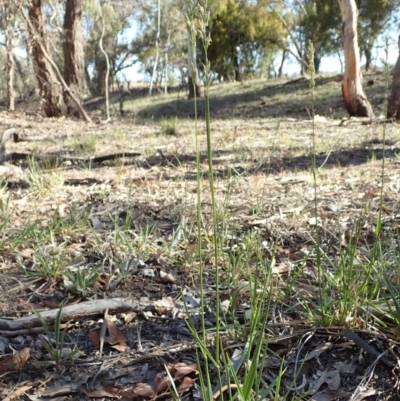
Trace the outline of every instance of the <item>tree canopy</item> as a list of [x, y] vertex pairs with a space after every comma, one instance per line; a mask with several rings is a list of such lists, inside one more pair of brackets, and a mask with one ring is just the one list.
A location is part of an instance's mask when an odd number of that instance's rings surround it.
[[[208, 27], [211, 38], [207, 56], [214, 76], [226, 80], [240, 80], [250, 77], [267, 77], [282, 72], [283, 65], [289, 57], [299, 63], [299, 71], [304, 72], [308, 64], [312, 61], [318, 73], [323, 57], [335, 54], [342, 60], [341, 18], [337, 0], [208, 0], [210, 15]], [[110, 67], [110, 86], [124, 78], [124, 71], [135, 64], [147, 80], [153, 79], [156, 84], [166, 86], [175, 81], [184, 82], [188, 77], [188, 43], [182, 0], [161, 0], [160, 32], [157, 36], [157, 0], [79, 0], [82, 4], [82, 49], [84, 81], [80, 77], [79, 86], [93, 94], [104, 94], [106, 63], [104, 54], [98, 44], [101, 36], [104, 49], [108, 56]], [[359, 44], [365, 69], [371, 68], [374, 62], [374, 50], [380, 35], [397, 26], [400, 0], [356, 0], [359, 14], [358, 21]], [[4, 33], [0, 40], [4, 42], [0, 50], [0, 58], [15, 75], [14, 88], [32, 91], [37, 84], [32, 79], [32, 65], [30, 57], [14, 56], [14, 65], [10, 64], [11, 47], [25, 47], [26, 54], [30, 54], [24, 21], [12, 7], [14, 2], [3, 0], [2, 17], [0, 21], [0, 30]], [[64, 71], [74, 58], [65, 53], [65, 11], [67, 5], [75, 4], [76, 0], [40, 0], [44, 29], [49, 42], [48, 51], [69, 82], [68, 71]], [[197, 64], [201, 73], [205, 55], [200, 42], [197, 47]], [[310, 40], [315, 46], [314, 61], [307, 58], [306, 45]], [[103, 11], [103, 18], [99, 14], [99, 5]], [[76, 51], [72, 42], [69, 51]], [[156, 62], [156, 43], [159, 55]]]

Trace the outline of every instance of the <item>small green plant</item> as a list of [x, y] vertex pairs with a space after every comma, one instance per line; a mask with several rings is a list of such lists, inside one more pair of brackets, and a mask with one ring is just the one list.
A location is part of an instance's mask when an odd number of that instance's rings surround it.
[[175, 136], [179, 134], [177, 127], [177, 119], [175, 118], [166, 118], [162, 121], [161, 125], [160, 134], [162, 135], [171, 136]]
[[62, 331], [61, 327], [62, 305], [56, 315], [54, 326], [54, 333], [51, 333], [50, 329], [46, 322], [43, 318], [40, 313], [34, 310], [34, 312], [47, 335], [42, 337], [42, 343], [48, 354], [48, 360], [35, 362], [39, 365], [44, 366], [55, 366], [58, 368], [65, 362], [74, 358], [80, 351], [75, 347], [72, 349], [68, 347], [65, 347], [65, 339], [67, 327]]
[[140, 259], [134, 258], [130, 258], [126, 257], [128, 258], [116, 260], [115, 263], [119, 274], [121, 278], [125, 280], [129, 278], [133, 273], [137, 271], [138, 267], [141, 262]]
[[82, 270], [79, 268], [75, 272], [68, 268], [66, 271], [66, 275], [70, 282], [70, 284], [68, 287], [70, 290], [81, 295], [85, 297], [90, 293], [97, 280], [99, 275], [95, 269], [89, 272]]
[[63, 273], [65, 269], [70, 263], [70, 259], [63, 250], [59, 251], [60, 250], [46, 251], [42, 246], [36, 246], [34, 253], [34, 266], [30, 269], [24, 269], [26, 274], [32, 277], [41, 278], [45, 280], [50, 279], [54, 281], [60, 278]]
[[[42, 195], [54, 189], [58, 188], [62, 188], [64, 184], [64, 178], [63, 174], [61, 170], [55, 170], [48, 172], [42, 171], [42, 169], [39, 165], [34, 159], [30, 158], [28, 161], [29, 168], [28, 169], [29, 172], [27, 181], [30, 187], [31, 191], [34, 195]], [[48, 165], [43, 167], [46, 168], [51, 165]]]
[[73, 143], [72, 142], [72, 147], [75, 151], [77, 154], [84, 155], [90, 154], [91, 155], [95, 154], [98, 141], [98, 137], [94, 135], [89, 136], [85, 136], [81, 135], [81, 136], [76, 137]]

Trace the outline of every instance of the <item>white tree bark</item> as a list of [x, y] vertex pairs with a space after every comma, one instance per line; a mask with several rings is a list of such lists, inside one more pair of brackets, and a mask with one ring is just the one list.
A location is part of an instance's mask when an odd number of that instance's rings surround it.
[[168, 92], [168, 53], [170, 48], [171, 32], [172, 31], [168, 31], [168, 37], [167, 44], [165, 50], [165, 70], [164, 68], [165, 73], [164, 88], [164, 93], [167, 94]]
[[3, 26], [3, 31], [5, 36], [6, 48], [6, 63], [7, 85], [7, 110], [11, 111], [15, 111], [15, 103], [14, 80], [14, 62], [13, 47], [13, 26], [12, 26], [14, 18], [12, 15], [9, 21], [8, 14], [11, 13], [10, 6], [10, 2], [3, 0], [0, 4], [1, 21]]
[[161, 2], [162, 1], [158, 0], [158, 5], [157, 26], [157, 30], [155, 46], [156, 53], [155, 58], [151, 80], [149, 90], [149, 95], [153, 94], [152, 93], [154, 83], [156, 76], [157, 69], [159, 56], [159, 49], [160, 31], [161, 11]]

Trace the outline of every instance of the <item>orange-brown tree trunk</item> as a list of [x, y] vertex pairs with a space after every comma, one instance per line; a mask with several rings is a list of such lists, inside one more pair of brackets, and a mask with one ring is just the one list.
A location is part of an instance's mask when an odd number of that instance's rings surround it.
[[358, 44], [357, 23], [358, 12], [355, 0], [338, 0], [341, 12], [342, 20], [342, 37], [344, 50], [345, 64], [345, 68], [342, 85], [342, 92], [345, 105], [347, 110], [351, 116], [368, 117], [373, 117], [373, 110], [362, 88], [362, 76], [360, 68], [360, 52]]
[[30, 45], [34, 69], [41, 94], [45, 114], [49, 117], [58, 117], [63, 115], [67, 115], [68, 110], [63, 97], [63, 89], [51, 64], [45, 56], [43, 49], [48, 53], [48, 48], [44, 24], [44, 19], [42, 5], [42, 0], [30, 0], [28, 12], [28, 17], [33, 29], [29, 29], [30, 41]]
[[[83, 43], [82, 26], [82, 0], [67, 0], [64, 17], [64, 41], [63, 45], [64, 61], [64, 79], [68, 86], [74, 93], [77, 98], [82, 101], [86, 86]], [[77, 114], [76, 106], [70, 100], [68, 96], [65, 100], [68, 106], [69, 114]]]
[[391, 86], [391, 92], [388, 101], [387, 118], [394, 118], [400, 120], [400, 35], [399, 37], [398, 43], [399, 47], [399, 55], [393, 71], [392, 81]]

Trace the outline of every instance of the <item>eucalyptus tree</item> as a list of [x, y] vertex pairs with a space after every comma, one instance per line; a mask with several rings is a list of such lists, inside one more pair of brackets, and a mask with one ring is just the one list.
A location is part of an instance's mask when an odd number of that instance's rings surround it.
[[86, 78], [90, 88], [94, 93], [105, 94], [105, 78], [107, 71], [107, 60], [99, 45], [100, 38], [103, 37], [102, 42], [103, 48], [109, 58], [110, 70], [110, 82], [114, 81], [118, 72], [132, 65], [136, 62], [135, 55], [135, 49], [132, 49], [128, 39], [124, 38], [124, 34], [129, 30], [132, 29], [134, 12], [136, 8], [136, 0], [100, 0], [100, 5], [102, 10], [103, 18], [99, 15], [98, 0], [88, 0], [84, 2], [83, 26], [85, 41], [85, 58]]
[[63, 40], [64, 74], [64, 78], [67, 84], [75, 93], [78, 98], [82, 101], [86, 87], [85, 68], [83, 33], [82, 19], [83, 7], [83, 0], [67, 0], [65, 3], [65, 9], [63, 25]]
[[[143, 0], [138, 2], [135, 12], [135, 19], [137, 23], [137, 34], [131, 42], [130, 47], [137, 53], [139, 61], [143, 64], [144, 71], [152, 80], [155, 84], [160, 85], [164, 80], [164, 88], [168, 83], [179, 72], [183, 75], [187, 73], [188, 62], [186, 57], [188, 49], [187, 46], [187, 33], [181, 0], [165, 0], [161, 1], [160, 24], [158, 28], [158, 0]], [[157, 57], [157, 46], [159, 55]]]
[[388, 100], [388, 104], [387, 117], [390, 118], [394, 118], [400, 121], [400, 34], [398, 40], [398, 44], [399, 54], [395, 65], [393, 70], [391, 88], [391, 92]]
[[342, 29], [344, 54], [345, 58], [345, 69], [342, 84], [342, 93], [346, 109], [351, 116], [373, 117], [373, 111], [362, 86], [362, 79], [360, 61], [360, 53], [358, 45], [357, 19], [358, 11], [356, 5], [355, 0], [338, 0], [343, 24]]
[[365, 58], [365, 70], [369, 71], [372, 65], [372, 60], [373, 50], [378, 38], [383, 32], [387, 31], [392, 27], [397, 28], [398, 20], [398, 13], [400, 6], [400, 0], [356, 0], [356, 4], [359, 11], [358, 19], [359, 21], [358, 28], [359, 34], [362, 39], [360, 42], [360, 49], [361, 53]]
[[[286, 7], [281, 17], [286, 28], [292, 45], [288, 50], [301, 64], [302, 72], [306, 70], [309, 63], [306, 50], [308, 41], [312, 41], [315, 49], [314, 64], [316, 72], [318, 72], [322, 56], [336, 54], [342, 49], [341, 34], [342, 22], [340, 17], [341, 13], [337, 1], [333, 0], [282, 0]], [[395, 20], [396, 11], [400, 8], [400, 0], [355, 0], [358, 14], [357, 30], [359, 35], [362, 39], [359, 44], [361, 55], [365, 56], [365, 69], [368, 70], [371, 66], [373, 49], [377, 39]]]
[[14, 48], [14, 40], [16, 29], [16, 8], [14, 3], [8, 0], [0, 0], [0, 20], [1, 28], [4, 33], [6, 53], [6, 69], [7, 104], [7, 108], [10, 112], [15, 110], [15, 97], [14, 84], [15, 66], [13, 50]]
[[263, 0], [252, 1], [248, 0], [237, 1], [233, 0], [211, 0], [210, 5], [211, 16], [210, 25], [211, 43], [209, 47], [208, 57], [211, 63], [212, 70], [225, 78], [232, 78], [237, 81], [241, 81], [243, 73], [253, 72], [262, 65], [264, 61], [282, 47], [286, 40], [286, 33], [280, 15], [281, 9], [271, 6], [270, 2]]

